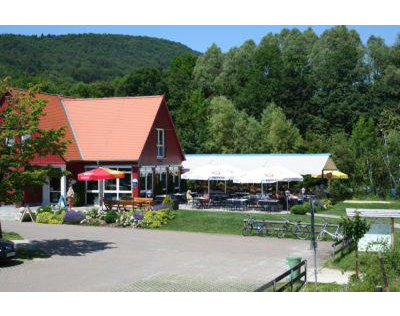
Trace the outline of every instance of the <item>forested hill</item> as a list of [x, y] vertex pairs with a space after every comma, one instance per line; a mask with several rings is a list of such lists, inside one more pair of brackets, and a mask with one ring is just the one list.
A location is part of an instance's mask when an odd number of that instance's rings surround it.
[[73, 82], [89, 82], [103, 80], [107, 80], [124, 75], [140, 68], [149, 67], [157, 67], [166, 68], [174, 57], [187, 53], [199, 54], [182, 44], [162, 39], [148, 37], [105, 34], [80, 34], [36, 36], [30, 36], [6, 34], [0, 34], [0, 74], [14, 77], [27, 76], [37, 76], [45, 73], [46, 78], [50, 74], [58, 78], [62, 77]]

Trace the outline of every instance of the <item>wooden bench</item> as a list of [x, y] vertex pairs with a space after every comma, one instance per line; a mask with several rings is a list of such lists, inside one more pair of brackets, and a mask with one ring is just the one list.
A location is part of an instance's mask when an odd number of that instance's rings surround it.
[[117, 211], [126, 211], [137, 208], [143, 209], [148, 209], [154, 206], [154, 202], [152, 198], [139, 198], [135, 197], [134, 199], [133, 197], [125, 200], [104, 200], [104, 204], [107, 209], [108, 210], [112, 210], [115, 206]]

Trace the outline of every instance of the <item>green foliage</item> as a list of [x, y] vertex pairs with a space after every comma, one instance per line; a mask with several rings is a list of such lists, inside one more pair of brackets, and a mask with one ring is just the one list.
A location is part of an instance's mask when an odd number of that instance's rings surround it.
[[173, 209], [174, 205], [174, 203], [170, 195], [168, 195], [163, 199], [162, 204], [169, 204], [171, 209]]
[[290, 211], [292, 214], [301, 215], [305, 215], [308, 211], [309, 213], [309, 208], [307, 208], [307, 204], [308, 206], [310, 205], [306, 203], [302, 203], [304, 204], [294, 205], [290, 210]]
[[[24, 191], [38, 185], [43, 185], [48, 177], [55, 172], [50, 166], [35, 166], [30, 163], [36, 156], [42, 156], [62, 154], [65, 152], [68, 141], [64, 141], [65, 131], [65, 127], [60, 127], [56, 129], [43, 129], [39, 127], [40, 119], [45, 115], [44, 110], [46, 100], [36, 97], [37, 90], [33, 87], [24, 93], [13, 90], [9, 87], [7, 80], [0, 79], [0, 95], [7, 94], [8, 98], [7, 103], [0, 112], [0, 120], [1, 124], [0, 135], [0, 201], [8, 203], [14, 203], [23, 202]], [[21, 139], [23, 135], [35, 135], [35, 137], [30, 137], [22, 142]]]
[[345, 216], [347, 217], [342, 217], [341, 223], [343, 231], [343, 234], [348, 238], [350, 238], [357, 242], [360, 240], [369, 229], [369, 225], [366, 219], [365, 218], [361, 218], [357, 212], [356, 215], [352, 218]]
[[53, 213], [49, 212], [42, 212], [36, 216], [36, 221], [37, 223], [52, 224], [62, 224], [64, 220], [65, 214], [64, 212], [60, 214], [57, 215]]
[[[310, 212], [310, 203], [308, 202], [303, 202], [305, 203], [294, 205], [290, 210], [290, 211], [292, 214], [301, 215], [305, 215], [305, 214]], [[321, 206], [315, 203], [314, 204], [314, 212], [317, 213], [321, 212], [323, 209]]]
[[158, 228], [162, 226], [163, 225], [167, 224], [167, 222], [175, 217], [176, 213], [170, 208], [166, 208], [156, 211], [146, 211], [144, 215], [144, 219], [143, 219], [146, 228]]
[[109, 211], [105, 213], [104, 220], [107, 224], [115, 223], [117, 221], [118, 217], [118, 213], [114, 211]]
[[330, 197], [333, 203], [337, 203], [343, 201], [347, 199], [351, 199], [353, 194], [352, 193], [351, 189], [339, 180], [332, 180], [331, 182], [330, 193]]
[[37, 209], [36, 214], [47, 213], [54, 213], [54, 211], [50, 205], [43, 205], [41, 206]]
[[105, 80], [110, 80], [118, 76], [124, 75], [144, 67], [167, 67], [171, 59], [185, 53], [198, 54], [182, 44], [162, 39], [148, 37], [106, 34], [72, 34], [56, 36], [52, 35], [42, 36], [32, 36], [1, 34], [0, 39], [1, 44], [0, 51], [0, 65], [1, 73], [5, 75], [20, 76], [31, 82], [33, 78], [41, 78], [51, 91], [59, 88], [57, 82], [69, 82], [89, 82]]
[[133, 222], [133, 215], [134, 211], [132, 210], [133, 211], [124, 212], [120, 213], [116, 221], [117, 226], [124, 227], [128, 227], [132, 226]]

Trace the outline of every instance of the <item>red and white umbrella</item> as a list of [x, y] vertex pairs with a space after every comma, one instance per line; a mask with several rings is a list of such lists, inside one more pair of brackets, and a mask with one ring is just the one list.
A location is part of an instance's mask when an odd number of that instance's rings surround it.
[[78, 174], [78, 180], [83, 181], [87, 181], [103, 179], [109, 179], [124, 178], [124, 172], [119, 171], [107, 168], [100, 167], [95, 169], [91, 170]]
[[[78, 174], [78, 180], [82, 181], [102, 180], [107, 179], [111, 179], [124, 178], [125, 175], [124, 172], [119, 171], [107, 168], [100, 167], [95, 169], [91, 170]], [[101, 208], [103, 204], [104, 192], [104, 182], [100, 181], [99, 190], [99, 202]]]

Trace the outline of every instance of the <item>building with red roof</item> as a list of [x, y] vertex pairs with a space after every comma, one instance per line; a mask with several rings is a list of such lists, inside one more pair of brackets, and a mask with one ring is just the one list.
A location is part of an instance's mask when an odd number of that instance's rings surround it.
[[[56, 128], [66, 126], [66, 138], [71, 141], [64, 155], [56, 155], [44, 157], [38, 157], [31, 163], [38, 165], [50, 165], [55, 168], [70, 171], [71, 175], [60, 178], [49, 179], [49, 183], [26, 193], [25, 199], [27, 203], [48, 204], [57, 203], [61, 195], [65, 197], [66, 193], [68, 180], [76, 179], [78, 173], [102, 166], [126, 172], [124, 179], [105, 180], [105, 199], [120, 199], [130, 196], [153, 196], [159, 194], [172, 193], [180, 189], [180, 177], [181, 163], [186, 159], [176, 133], [172, 119], [167, 107], [165, 97], [161, 95], [153, 96], [131, 97], [93, 98], [80, 99], [42, 93], [36, 96], [48, 101], [45, 108], [46, 115], [42, 118], [39, 127], [46, 129]], [[98, 204], [99, 186], [98, 181], [86, 181], [84, 185], [84, 194], [85, 204]], [[7, 101], [4, 97], [0, 104]]]

